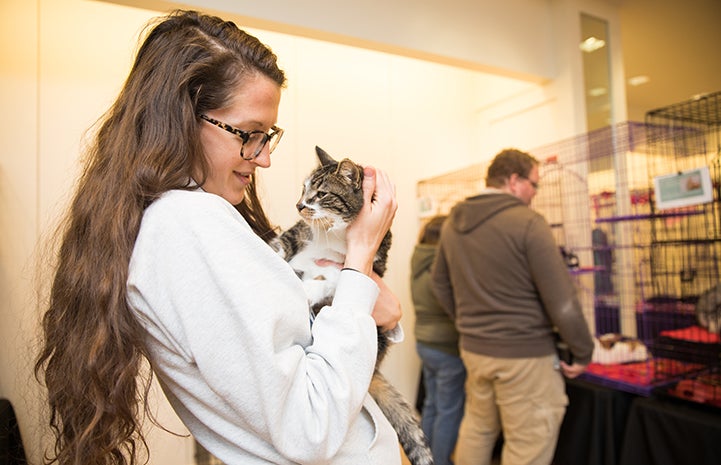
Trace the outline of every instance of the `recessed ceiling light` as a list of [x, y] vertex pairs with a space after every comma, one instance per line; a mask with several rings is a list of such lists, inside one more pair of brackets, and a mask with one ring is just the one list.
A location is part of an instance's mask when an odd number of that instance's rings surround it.
[[589, 53], [599, 49], [605, 46], [605, 41], [592, 36], [586, 39], [580, 43], [579, 47], [583, 52]]
[[603, 87], [595, 87], [597, 88], [593, 88], [588, 91], [589, 96], [594, 97], [598, 97], [607, 94], [608, 92], [607, 88]]
[[646, 83], [650, 81], [649, 77], [645, 75], [637, 75], [639, 76], [635, 76], [628, 79], [628, 84], [632, 86], [638, 86]]
[[711, 93], [698, 93], [700, 94], [696, 94], [691, 97], [692, 100], [699, 100], [704, 98]]

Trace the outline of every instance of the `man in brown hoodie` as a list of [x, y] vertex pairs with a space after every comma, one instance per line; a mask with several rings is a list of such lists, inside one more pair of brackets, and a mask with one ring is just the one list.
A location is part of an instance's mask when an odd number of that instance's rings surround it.
[[[443, 227], [437, 255], [432, 270], [432, 285], [438, 300], [454, 321], [460, 335], [461, 355], [467, 370], [466, 406], [455, 455], [456, 465], [477, 465], [490, 463], [492, 451], [501, 430], [504, 437], [502, 465], [546, 465], [551, 463], [567, 402], [562, 374], [572, 379], [582, 373], [592, 357], [593, 342], [578, 299], [575, 287], [547, 222], [541, 215], [529, 208], [539, 184], [538, 161], [527, 153], [514, 149], [505, 149], [495, 157], [488, 169], [485, 191], [455, 205]], [[568, 346], [573, 357], [573, 362], [558, 361], [553, 329]]]

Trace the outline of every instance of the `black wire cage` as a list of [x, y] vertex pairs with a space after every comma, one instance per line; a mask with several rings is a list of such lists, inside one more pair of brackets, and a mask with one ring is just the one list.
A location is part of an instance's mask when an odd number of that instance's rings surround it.
[[[721, 172], [721, 91], [648, 112], [645, 118], [649, 148], [655, 156], [649, 158], [649, 174], [654, 177], [655, 196], [651, 208], [656, 219], [650, 223], [650, 251], [651, 289], [659, 305], [668, 306], [669, 319], [675, 323], [676, 328], [663, 331], [656, 337], [652, 351], [658, 360], [666, 359], [694, 366], [677, 382], [661, 388], [662, 392], [681, 398], [721, 407], [721, 345], [719, 338], [721, 323]], [[664, 365], [657, 362], [656, 370], [663, 373]]]
[[[528, 151], [540, 161], [540, 188], [531, 206], [544, 215], [552, 228], [562, 254], [577, 285], [584, 312], [596, 344], [592, 363], [583, 377], [590, 381], [641, 395], [671, 395], [721, 408], [721, 345], [718, 326], [721, 321], [721, 157], [721, 92], [648, 112], [644, 122], [623, 122]], [[456, 202], [483, 189], [487, 162], [418, 182], [419, 216], [446, 213]]]
[[541, 188], [533, 204], [550, 223], [575, 279], [596, 344], [593, 360], [584, 378], [641, 395], [667, 394], [693, 401], [721, 407], [721, 344], [719, 337], [721, 322], [721, 114], [721, 96], [719, 92], [648, 112], [644, 122], [625, 122], [532, 150], [533, 154], [543, 161], [541, 172]]
[[720, 92], [650, 111], [643, 122], [625, 122], [532, 150], [533, 154], [543, 160], [541, 184], [542, 188], [533, 204], [551, 224], [564, 254], [573, 258], [569, 263], [570, 272], [574, 275], [596, 345], [593, 360], [584, 378], [641, 395], [662, 394], [721, 407], [721, 344], [719, 337], [721, 322], [721, 114], [721, 96]]

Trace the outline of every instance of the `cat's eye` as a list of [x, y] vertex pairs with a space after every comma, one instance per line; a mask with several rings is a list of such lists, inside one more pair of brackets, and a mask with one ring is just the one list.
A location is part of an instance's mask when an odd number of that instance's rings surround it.
[[283, 129], [272, 125], [270, 134], [262, 131], [244, 131], [228, 124], [209, 117], [203, 113], [198, 116], [209, 123], [235, 135], [241, 138], [242, 142], [240, 153], [241, 158], [249, 161], [258, 157], [267, 143], [269, 146], [269, 153], [273, 152], [284, 133]]

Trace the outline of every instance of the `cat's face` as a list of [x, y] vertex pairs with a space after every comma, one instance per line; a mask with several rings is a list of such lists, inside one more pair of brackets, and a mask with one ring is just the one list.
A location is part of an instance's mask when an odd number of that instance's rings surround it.
[[363, 205], [362, 181], [363, 175], [363, 168], [350, 160], [344, 159], [338, 162], [317, 146], [316, 151], [320, 164], [305, 180], [301, 197], [296, 206], [302, 218], [311, 226], [327, 230], [344, 228], [357, 216]]

